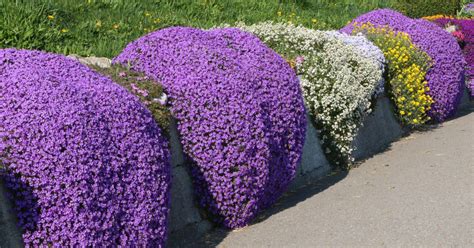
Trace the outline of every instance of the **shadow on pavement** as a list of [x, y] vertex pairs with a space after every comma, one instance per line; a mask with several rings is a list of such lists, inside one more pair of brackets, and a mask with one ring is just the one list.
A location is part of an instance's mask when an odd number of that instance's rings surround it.
[[[310, 184], [308, 184], [296, 190], [285, 193], [271, 208], [263, 211], [257, 217], [249, 226], [263, 222], [271, 216], [276, 214], [286, 209], [290, 208], [323, 191], [342, 180], [348, 175], [348, 171], [334, 171], [327, 176]], [[215, 228], [214, 230], [195, 242], [179, 247], [215, 247], [232, 231], [222, 228]]]

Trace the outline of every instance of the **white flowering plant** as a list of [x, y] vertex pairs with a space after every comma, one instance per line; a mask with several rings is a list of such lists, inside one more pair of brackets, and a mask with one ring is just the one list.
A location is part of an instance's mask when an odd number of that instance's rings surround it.
[[351, 36], [333, 31], [319, 31], [284, 23], [265, 22], [252, 25], [247, 25], [237, 22], [236, 26], [259, 37], [262, 41], [293, 63], [300, 80], [301, 87], [303, 91], [306, 105], [313, 118], [314, 123], [320, 131], [320, 139], [327, 156], [332, 163], [344, 167], [350, 165], [353, 160], [351, 155], [354, 148], [352, 144], [359, 128], [362, 124], [363, 119], [371, 110], [371, 103], [377, 92], [383, 92], [383, 72], [385, 60], [381, 51], [363, 36]]

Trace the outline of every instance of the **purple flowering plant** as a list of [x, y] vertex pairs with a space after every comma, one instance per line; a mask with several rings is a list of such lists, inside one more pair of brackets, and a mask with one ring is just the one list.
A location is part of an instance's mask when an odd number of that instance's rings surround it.
[[10, 189], [26, 247], [81, 247], [142, 246], [163, 247], [166, 239], [170, 181], [169, 154], [166, 141], [149, 111], [131, 94], [105, 77], [78, 62], [60, 55], [25, 50], [3, 49], [0, 53], [0, 150], [1, 178]]
[[171, 114], [169, 110], [169, 106], [167, 104], [167, 96], [160, 83], [156, 82], [142, 73], [130, 70], [124, 66], [118, 65], [113, 65], [108, 68], [101, 68], [97, 66], [90, 66], [96, 71], [111, 78], [113, 82], [117, 83], [134, 95], [143, 103], [152, 114], [155, 120], [163, 132], [164, 136], [169, 138], [169, 128], [171, 121]]
[[432, 97], [434, 101], [428, 114], [431, 118], [439, 122], [443, 121], [454, 114], [462, 96], [464, 69], [466, 63], [464, 59], [460, 48], [455, 38], [437, 25], [422, 19], [415, 20], [407, 17], [395, 11], [388, 9], [381, 9], [366, 13], [356, 18], [340, 31], [351, 33], [355, 25], [366, 23], [370, 23], [378, 27], [388, 26], [394, 30], [407, 33], [410, 37], [413, 43], [428, 54], [433, 60], [433, 66], [428, 72], [426, 77], [430, 91], [428, 94]]
[[251, 34], [235, 29], [230, 28], [207, 31], [182, 27], [173, 27], [150, 33], [129, 44], [113, 62], [124, 65], [129, 65], [131, 69], [142, 72], [162, 84], [169, 98], [172, 114], [177, 120], [184, 151], [193, 161], [191, 168], [196, 194], [201, 205], [210, 211], [214, 219], [230, 229], [247, 225], [257, 213], [277, 200], [294, 177], [301, 158], [306, 125], [306, 115], [301, 91], [296, 74], [282, 58]]
[[474, 19], [458, 19], [451, 17], [443, 17], [433, 20], [433, 22], [444, 28], [451, 25], [454, 25], [459, 29], [454, 32], [461, 32], [464, 38], [463, 41], [463, 51], [465, 59], [467, 63], [466, 74], [467, 86], [469, 90], [471, 97], [474, 97]]

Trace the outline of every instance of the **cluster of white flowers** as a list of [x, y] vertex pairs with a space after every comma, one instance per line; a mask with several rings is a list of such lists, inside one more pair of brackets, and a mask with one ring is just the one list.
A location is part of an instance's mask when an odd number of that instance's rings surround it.
[[[373, 43], [369, 40], [361, 33], [352, 36], [345, 33], [342, 33], [338, 31], [326, 31], [338, 39], [342, 40], [347, 45], [355, 47], [356, 51], [362, 56], [373, 61], [378, 64], [379, 68], [383, 71], [385, 67], [386, 61], [383, 52]], [[384, 93], [384, 87], [385, 81], [383, 77], [382, 77], [377, 86], [375, 94], [379, 95]]]
[[299, 76], [307, 107], [314, 118], [315, 123], [321, 131], [320, 137], [328, 157], [336, 164], [352, 162], [352, 142], [363, 119], [371, 110], [371, 100], [383, 79], [383, 65], [385, 60], [381, 51], [372, 44], [363, 36], [350, 36], [331, 31], [319, 31], [289, 24], [265, 22], [248, 26], [242, 23], [236, 23], [237, 27], [254, 34], [270, 47], [287, 59], [296, 61], [296, 69]]

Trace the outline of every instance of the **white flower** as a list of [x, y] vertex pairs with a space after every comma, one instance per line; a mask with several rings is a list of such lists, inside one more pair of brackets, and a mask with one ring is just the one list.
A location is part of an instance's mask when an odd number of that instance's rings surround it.
[[152, 101], [157, 102], [158, 102], [162, 105], [166, 105], [167, 103], [168, 98], [166, 94], [165, 93], [161, 93], [163, 94], [159, 97], [161, 98], [156, 98], [152, 99]]
[[457, 29], [458, 28], [454, 25], [449, 25], [445, 27], [445, 30], [450, 33], [455, 32]]
[[[300, 82], [304, 95], [306, 105], [315, 119], [315, 123], [322, 128], [322, 143], [334, 146], [339, 156], [348, 161], [354, 161], [351, 157], [352, 149], [352, 142], [363, 119], [370, 111], [371, 99], [374, 95], [383, 91], [383, 73], [385, 59], [382, 52], [362, 35], [351, 36], [334, 31], [319, 31], [284, 23], [263, 22], [258, 24], [248, 26], [243, 23], [236, 23], [237, 27], [254, 34], [269, 46], [288, 59], [296, 59], [301, 55], [304, 59], [298, 59], [297, 73], [300, 78]], [[330, 149], [326, 148], [326, 153], [331, 153]]]

